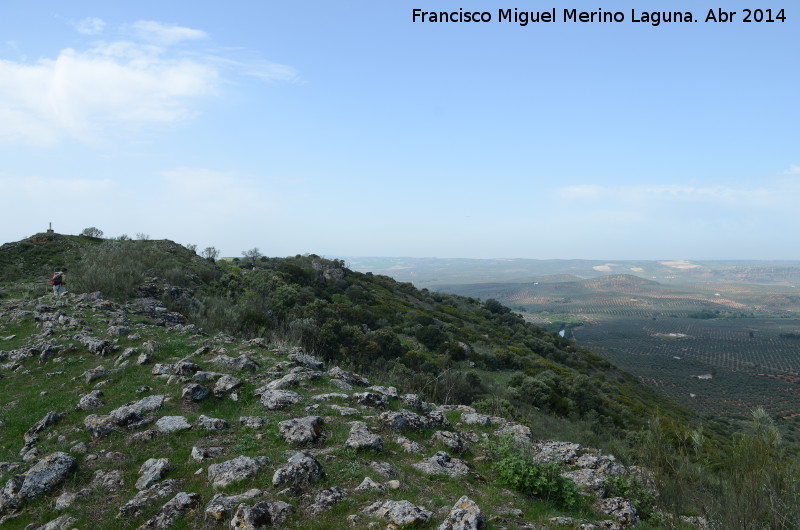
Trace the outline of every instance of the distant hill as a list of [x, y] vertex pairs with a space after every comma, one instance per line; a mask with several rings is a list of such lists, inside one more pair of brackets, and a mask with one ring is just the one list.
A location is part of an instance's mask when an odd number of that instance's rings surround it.
[[698, 261], [678, 260], [644, 261], [619, 260], [613, 261], [589, 260], [478, 259], [390, 258], [345, 257], [349, 265], [354, 270], [388, 275], [400, 281], [410, 281], [419, 287], [435, 287], [442, 285], [494, 282], [512, 282], [539, 281], [533, 278], [562, 274], [572, 275], [585, 279], [608, 275], [628, 274], [664, 283], [712, 283], [725, 282], [785, 285], [800, 285], [800, 261]]

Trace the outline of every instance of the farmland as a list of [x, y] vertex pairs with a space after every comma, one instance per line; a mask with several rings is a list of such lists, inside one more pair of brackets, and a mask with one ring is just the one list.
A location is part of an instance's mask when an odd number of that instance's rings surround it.
[[[493, 298], [521, 313], [528, 321], [560, 331], [580, 345], [598, 353], [689, 408], [709, 417], [736, 419], [745, 417], [751, 409], [761, 406], [787, 426], [800, 424], [800, 266], [795, 263], [735, 262], [701, 263], [681, 261], [657, 262], [606, 262], [507, 260], [481, 264], [476, 260], [456, 261], [431, 267], [419, 260], [395, 265], [394, 276], [428, 285], [433, 289], [484, 299]], [[498, 271], [495, 282], [490, 282], [493, 266]]]
[[442, 290], [483, 298], [494, 298], [521, 312], [528, 321], [565, 332], [579, 344], [599, 354], [685, 405], [705, 415], [734, 418], [746, 415], [753, 407], [762, 406], [774, 416], [788, 419], [800, 416], [800, 293], [792, 286], [707, 283], [688, 285], [665, 285], [629, 275], [614, 275], [582, 280], [448, 286]]

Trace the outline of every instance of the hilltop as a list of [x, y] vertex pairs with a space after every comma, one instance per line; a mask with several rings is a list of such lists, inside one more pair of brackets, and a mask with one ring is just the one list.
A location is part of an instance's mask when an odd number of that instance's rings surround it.
[[[0, 515], [8, 528], [34, 528], [56, 520], [48, 528], [121, 526], [125, 528], [208, 527], [260, 528], [268, 525], [304, 528], [387, 527], [491, 528], [664, 527], [703, 527], [701, 516], [725, 518], [725, 504], [740, 498], [725, 487], [726, 452], [760, 453], [779, 461], [780, 445], [761, 446], [771, 431], [768, 418], [755, 417], [761, 432], [727, 439], [723, 428], [703, 421], [598, 356], [551, 332], [530, 324], [498, 302], [431, 292], [384, 276], [353, 272], [341, 262], [312, 255], [214, 262], [170, 241], [123, 241], [52, 235], [0, 247], [0, 382], [2, 434]], [[692, 472], [696, 485], [716, 495], [701, 503], [666, 488]], [[750, 520], [766, 521], [769, 502], [793, 493], [769, 489], [748, 508]], [[55, 300], [46, 282], [53, 268], [68, 266], [69, 295]], [[701, 461], [713, 461], [721, 472], [701, 471]], [[766, 464], [761, 470], [771, 476], [779, 471]], [[661, 469], [669, 461], [672, 477]]]

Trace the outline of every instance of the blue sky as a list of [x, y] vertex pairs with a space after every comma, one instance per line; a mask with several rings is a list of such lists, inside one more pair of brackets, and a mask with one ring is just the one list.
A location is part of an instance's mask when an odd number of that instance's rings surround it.
[[[601, 4], [579, 0], [516, 3], [499, 1], [182, 2], [111, 2], [103, 1], [4, 3], [0, 8], [0, 242], [17, 240], [52, 226], [61, 233], [75, 233], [94, 225], [109, 237], [140, 234], [217, 248], [230, 257], [257, 246], [265, 255], [283, 256], [309, 252], [330, 256], [496, 257], [622, 259], [800, 259], [796, 237], [800, 219], [800, 9], [785, 4], [786, 23], [741, 23], [743, 7], [782, 7], [735, 0], [716, 3], [614, 0]], [[628, 20], [617, 24], [538, 23], [525, 26], [496, 22], [498, 8], [622, 11]], [[483, 24], [411, 23], [414, 7], [429, 11], [464, 9], [492, 12], [495, 21]], [[655, 26], [630, 22], [632, 8], [641, 11], [690, 10], [701, 22]], [[733, 24], [704, 23], [708, 8], [738, 11]]]

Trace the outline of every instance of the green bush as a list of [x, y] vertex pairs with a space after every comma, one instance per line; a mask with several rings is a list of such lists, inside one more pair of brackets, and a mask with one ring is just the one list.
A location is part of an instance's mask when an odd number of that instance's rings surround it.
[[539, 464], [535, 463], [510, 437], [505, 437], [497, 449], [498, 457], [494, 466], [500, 481], [504, 484], [526, 495], [539, 498], [565, 508], [571, 509], [577, 507], [581, 499], [580, 491], [577, 485], [571, 480], [560, 475], [561, 469], [557, 462], [550, 462]]

